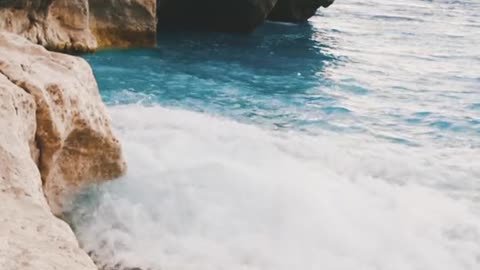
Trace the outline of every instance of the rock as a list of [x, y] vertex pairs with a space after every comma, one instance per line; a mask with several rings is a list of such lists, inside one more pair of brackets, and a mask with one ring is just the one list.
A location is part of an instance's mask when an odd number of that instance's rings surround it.
[[0, 29], [21, 35], [33, 42], [41, 45], [51, 50], [71, 52], [87, 52], [95, 50], [97, 46], [96, 41], [89, 28], [88, 13], [88, 0], [4, 0], [0, 2]]
[[[85, 252], [80, 249], [72, 231], [67, 224], [54, 216], [51, 212], [43, 194], [41, 177], [36, 163], [39, 151], [36, 144], [35, 135], [38, 125], [36, 117], [36, 110], [43, 105], [37, 106], [34, 97], [12, 82], [0, 72], [0, 236], [0, 265], [2, 270], [55, 270], [59, 269], [80, 270], [93, 270], [97, 269]], [[10, 35], [4, 35], [0, 33], [0, 58], [3, 64], [8, 59], [18, 56], [14, 54], [6, 58], [5, 54], [12, 51], [2, 46], [5, 38], [10, 39]]]
[[156, 44], [156, 0], [0, 0], [0, 30], [12, 32], [25, 37], [31, 41], [41, 45], [50, 50], [66, 52], [94, 52], [97, 48], [114, 47], [152, 46]]
[[[122, 156], [121, 146], [112, 133], [110, 122], [104, 105], [101, 100], [96, 82], [90, 67], [83, 59], [58, 53], [49, 52], [40, 46], [32, 44], [25, 39], [15, 35], [2, 32], [0, 36], [0, 73], [7, 77], [9, 81], [21, 88], [35, 100], [36, 108], [36, 145], [39, 151], [38, 164], [43, 182], [43, 190], [54, 214], [61, 214], [63, 208], [73, 193], [87, 185], [119, 177], [125, 172], [126, 166]], [[2, 129], [4, 133], [9, 129]]]
[[315, 14], [318, 8], [323, 7], [327, 7], [331, 5], [335, 0], [278, 0], [277, 4], [269, 15], [267, 19], [275, 21], [296, 22], [302, 22], [306, 21]]
[[233, 32], [249, 32], [254, 30], [258, 25], [262, 24], [267, 16], [275, 5], [278, 0], [159, 0], [157, 5], [158, 28], [183, 28], [201, 30]]
[[104, 48], [111, 47], [131, 47], [135, 46], [146, 47], [151, 47], [156, 45], [156, 0], [89, 0], [90, 6], [90, 27], [97, 39], [99, 46]]

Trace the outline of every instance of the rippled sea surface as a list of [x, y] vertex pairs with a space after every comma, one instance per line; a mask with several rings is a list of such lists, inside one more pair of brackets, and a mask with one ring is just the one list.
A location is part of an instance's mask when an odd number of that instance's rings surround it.
[[137, 267], [155, 270], [185, 269], [190, 270], [230, 269], [280, 270], [305, 269], [480, 270], [480, 2], [474, 0], [454, 1], [388, 0], [356, 1], [338, 0], [329, 9], [322, 9], [306, 25], [267, 23], [251, 35], [207, 33], [160, 33], [158, 48], [105, 51], [84, 57], [91, 63], [117, 132], [122, 141], [129, 166], [129, 173], [122, 179], [93, 188], [80, 197], [70, 215], [70, 220], [84, 248], [91, 253], [100, 267]]

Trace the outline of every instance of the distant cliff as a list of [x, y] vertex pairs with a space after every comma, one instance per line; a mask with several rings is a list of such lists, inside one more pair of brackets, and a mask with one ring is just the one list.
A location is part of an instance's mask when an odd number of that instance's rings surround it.
[[51, 50], [69, 52], [92, 52], [98, 48], [109, 47], [154, 46], [156, 38], [156, 0], [0, 0], [0, 29], [21, 35], [33, 42], [41, 45]]
[[266, 20], [293, 22], [302, 22], [313, 16], [319, 7], [328, 7], [335, 0], [0, 0], [0, 30], [12, 32], [20, 35], [51, 50], [67, 52], [92, 52], [99, 48], [126, 47], [150, 47], [155, 45], [156, 41], [157, 28], [201, 30], [231, 32], [248, 32], [252, 31]]

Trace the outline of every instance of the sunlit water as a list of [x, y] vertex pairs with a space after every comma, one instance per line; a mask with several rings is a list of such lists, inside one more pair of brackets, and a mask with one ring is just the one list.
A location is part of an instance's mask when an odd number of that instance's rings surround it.
[[130, 171], [124, 178], [89, 190], [77, 202], [69, 217], [83, 248], [92, 254], [100, 267], [137, 267], [155, 270], [320, 270], [475, 270], [480, 269], [480, 2], [474, 0], [456, 1], [443, 0], [361, 1], [338, 0], [327, 10], [322, 10], [305, 25], [267, 23], [251, 35], [195, 33], [161, 33], [158, 48], [120, 51], [106, 51], [85, 57], [93, 66], [104, 100], [108, 103], [116, 131], [122, 141]]

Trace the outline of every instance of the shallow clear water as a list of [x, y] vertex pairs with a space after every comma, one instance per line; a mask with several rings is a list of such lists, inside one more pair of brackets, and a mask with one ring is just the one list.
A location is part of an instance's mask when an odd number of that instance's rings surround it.
[[339, 1], [303, 25], [268, 23], [251, 35], [238, 35], [203, 33], [164, 33], [160, 35], [158, 48], [99, 52], [85, 57], [92, 65], [104, 99], [109, 105], [114, 124], [124, 146], [130, 171], [123, 179], [94, 188], [79, 199], [69, 218], [83, 247], [93, 253], [100, 266], [141, 267], [145, 269], [399, 269], [480, 269], [480, 2], [472, 1], [377, 1]]

